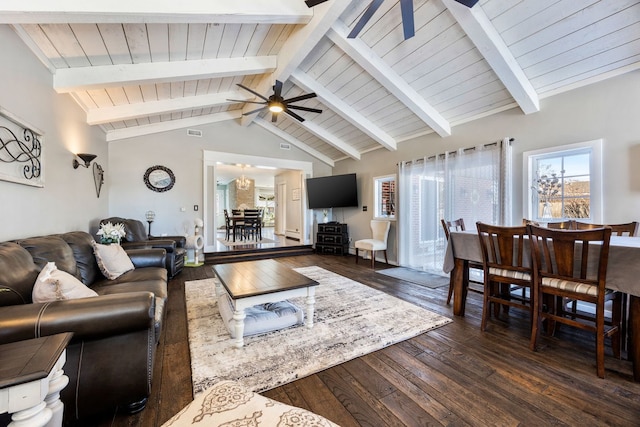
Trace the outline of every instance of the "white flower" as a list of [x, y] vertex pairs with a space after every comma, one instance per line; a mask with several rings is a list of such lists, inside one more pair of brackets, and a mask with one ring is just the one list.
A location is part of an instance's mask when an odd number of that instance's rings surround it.
[[118, 240], [125, 236], [126, 232], [125, 231], [125, 227], [123, 223], [112, 224], [111, 221], [107, 223], [101, 224], [99, 229], [96, 235], [102, 236], [105, 238], [112, 238]]

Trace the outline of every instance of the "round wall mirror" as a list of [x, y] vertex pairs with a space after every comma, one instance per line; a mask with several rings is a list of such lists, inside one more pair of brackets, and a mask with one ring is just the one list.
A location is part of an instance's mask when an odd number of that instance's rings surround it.
[[147, 187], [153, 191], [160, 192], [164, 192], [169, 190], [175, 185], [175, 177], [172, 171], [167, 167], [156, 165], [147, 169], [144, 175], [144, 181]]

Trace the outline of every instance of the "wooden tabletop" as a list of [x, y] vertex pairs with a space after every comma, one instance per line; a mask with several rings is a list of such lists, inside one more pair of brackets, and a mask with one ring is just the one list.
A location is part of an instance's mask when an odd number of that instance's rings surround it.
[[0, 388], [3, 388], [42, 379], [47, 377], [60, 357], [72, 337], [73, 333], [63, 333], [55, 335], [31, 339], [0, 345]]
[[262, 260], [215, 265], [213, 269], [232, 299], [237, 299], [311, 286], [317, 286], [318, 282], [298, 273], [273, 259]]

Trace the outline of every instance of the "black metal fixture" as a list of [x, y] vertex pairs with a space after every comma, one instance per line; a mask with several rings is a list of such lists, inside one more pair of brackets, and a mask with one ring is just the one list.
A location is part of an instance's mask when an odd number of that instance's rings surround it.
[[155, 216], [155, 212], [150, 210], [145, 213], [145, 216], [148, 223], [148, 236], [150, 239], [151, 235], [151, 231], [150, 233], [151, 225], [151, 224], [154, 220]]
[[75, 155], [85, 163], [81, 163], [77, 160], [79, 159], [74, 159], [72, 165], [73, 163], [73, 168], [76, 169], [80, 166], [87, 168], [90, 166], [91, 161], [93, 161], [97, 156], [98, 155], [83, 153], [79, 153]]
[[[413, 0], [400, 0], [401, 12], [403, 25], [404, 39], [407, 40], [415, 35], [414, 22]], [[355, 38], [369, 21], [382, 4], [384, 0], [372, 0], [368, 7], [364, 12], [361, 17], [347, 37], [348, 38]], [[480, 0], [454, 0], [457, 2], [467, 7], [471, 8]], [[310, 8], [325, 2], [326, 0], [306, 0], [305, 3]]]

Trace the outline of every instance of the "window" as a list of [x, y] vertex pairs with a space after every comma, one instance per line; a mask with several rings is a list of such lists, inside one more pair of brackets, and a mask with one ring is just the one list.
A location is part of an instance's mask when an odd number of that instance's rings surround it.
[[396, 186], [396, 175], [387, 175], [389, 176], [374, 177], [374, 218], [395, 219], [395, 208]]
[[561, 221], [567, 219], [579, 219], [597, 223], [602, 221], [601, 149], [603, 140], [596, 140], [587, 142], [528, 152], [524, 153], [524, 168], [526, 172], [524, 206], [525, 217], [542, 222]]

